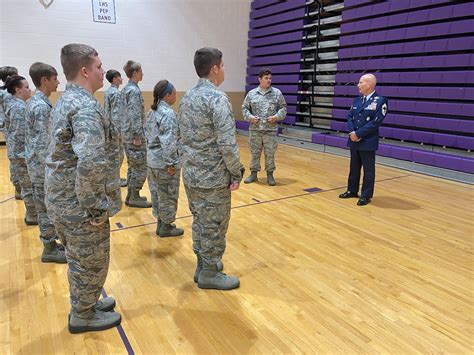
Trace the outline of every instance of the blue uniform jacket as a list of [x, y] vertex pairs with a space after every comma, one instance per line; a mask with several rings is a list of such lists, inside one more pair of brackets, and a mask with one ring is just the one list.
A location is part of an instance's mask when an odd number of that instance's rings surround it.
[[348, 128], [349, 132], [355, 131], [356, 135], [362, 139], [358, 142], [354, 142], [349, 138], [347, 145], [350, 149], [373, 151], [378, 150], [379, 140], [379, 127], [381, 124], [387, 113], [387, 106], [388, 102], [386, 98], [381, 96], [374, 92], [366, 103], [362, 104], [363, 96], [356, 97], [353, 102], [348, 115]]

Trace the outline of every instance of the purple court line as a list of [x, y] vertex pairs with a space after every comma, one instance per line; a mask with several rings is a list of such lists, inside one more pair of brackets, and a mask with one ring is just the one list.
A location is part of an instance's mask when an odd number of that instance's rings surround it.
[[0, 201], [0, 203], [3, 203], [8, 201], [15, 198], [14, 197], [13, 195], [12, 197], [10, 197], [2, 201]]
[[[129, 355], [133, 355], [135, 354], [133, 349], [123, 329], [121, 325], [118, 325], [117, 328], [119, 334], [126, 348]], [[107, 294], [104, 288], [102, 288], [102, 294], [103, 298], [107, 298]]]
[[[324, 190], [320, 190], [313, 192], [306, 192], [299, 194], [287, 196], [270, 200], [256, 202], [242, 205], [238, 206], [232, 207], [232, 209], [237, 209], [262, 204], [270, 203], [299, 197], [316, 194], [320, 193], [329, 192], [342, 189], [347, 187], [346, 185], [342, 186]], [[156, 221], [125, 227], [121, 229], [114, 229], [110, 231], [112, 232], [119, 231], [136, 228], [149, 225], [156, 224]], [[376, 180], [377, 183], [383, 182], [411, 176], [413, 176], [409, 174], [398, 176], [395, 177], [380, 180]], [[177, 217], [176, 220], [192, 217], [192, 215], [184, 215], [186, 216]]]

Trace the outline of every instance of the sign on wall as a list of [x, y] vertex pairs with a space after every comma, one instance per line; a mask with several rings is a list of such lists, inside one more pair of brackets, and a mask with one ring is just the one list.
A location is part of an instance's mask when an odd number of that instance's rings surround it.
[[116, 24], [115, 7], [115, 0], [92, 0], [93, 20], [94, 22], [111, 23]]

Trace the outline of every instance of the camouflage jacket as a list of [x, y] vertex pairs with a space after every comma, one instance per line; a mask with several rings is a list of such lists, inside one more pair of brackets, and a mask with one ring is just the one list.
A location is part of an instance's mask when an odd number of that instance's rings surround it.
[[122, 128], [125, 124], [126, 116], [126, 107], [124, 97], [122, 92], [115, 86], [111, 85], [104, 93], [104, 109], [106, 113], [111, 119], [114, 124], [119, 130], [122, 137]]
[[287, 105], [282, 93], [279, 89], [272, 87], [265, 91], [258, 87], [249, 91], [244, 100], [242, 107], [242, 112], [245, 120], [249, 121], [251, 116], [255, 116], [261, 119], [256, 123], [251, 123], [249, 128], [250, 130], [273, 131], [277, 131], [277, 123], [268, 123], [267, 118], [274, 115], [278, 116], [278, 121], [282, 121], [286, 117], [287, 111]]
[[3, 130], [4, 126], [5, 118], [5, 104], [11, 97], [11, 96], [7, 91], [7, 90], [0, 89], [0, 130]]
[[12, 95], [4, 104], [5, 108], [5, 130], [7, 150], [7, 155], [9, 159], [25, 159], [25, 150], [26, 128], [27, 106], [25, 101]]
[[52, 111], [51, 142], [46, 160], [45, 179], [45, 191], [48, 214], [53, 221], [57, 219], [75, 223], [86, 221], [92, 218], [98, 218], [104, 220], [118, 212], [121, 207], [121, 201], [119, 177], [119, 158], [120, 154], [119, 133], [96, 99], [89, 92], [79, 85], [68, 83], [65, 91]]
[[122, 126], [123, 138], [123, 143], [132, 143], [134, 138], [140, 139], [144, 143], [145, 139], [144, 134], [144, 100], [140, 89], [136, 83], [130, 80], [125, 86], [122, 91], [124, 97], [126, 108], [126, 115], [123, 127]]
[[180, 151], [180, 156], [183, 167], [183, 173], [184, 183], [188, 186], [202, 188], [219, 188], [227, 186], [232, 182], [240, 182], [244, 169], [240, 161], [240, 156], [235, 134], [235, 123], [230, 102], [226, 94], [218, 90], [216, 86], [207, 79], [201, 78], [195, 87], [188, 91], [182, 99], [180, 105], [178, 118], [179, 136], [178, 146]]
[[166, 102], [160, 101], [156, 110], [150, 110], [147, 115], [145, 131], [147, 147], [147, 167], [162, 169], [172, 166], [179, 167], [179, 161], [177, 147], [177, 138], [178, 124], [175, 112], [173, 110]]
[[50, 130], [51, 112], [52, 106], [47, 96], [42, 92], [38, 90], [28, 102], [28, 112], [26, 120], [26, 131], [25, 154], [29, 175], [33, 184], [44, 184], [45, 160], [50, 139]]

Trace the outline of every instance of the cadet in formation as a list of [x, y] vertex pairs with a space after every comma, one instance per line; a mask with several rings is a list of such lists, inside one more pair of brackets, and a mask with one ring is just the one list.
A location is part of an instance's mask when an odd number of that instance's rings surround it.
[[339, 195], [339, 198], [348, 199], [346, 198], [358, 197], [359, 187], [362, 167], [364, 171], [364, 174], [361, 195], [357, 203], [358, 206], [363, 206], [369, 204], [374, 193], [375, 175], [375, 153], [378, 148], [379, 142], [379, 128], [387, 113], [387, 106], [388, 102], [386, 98], [377, 94], [375, 90], [376, 82], [376, 77], [372, 74], [366, 74], [361, 77], [357, 86], [361, 95], [355, 98], [348, 114], [348, 127], [349, 135], [347, 145], [350, 149], [350, 168], [347, 191]]
[[277, 122], [281, 121], [286, 117], [287, 109], [286, 102], [280, 90], [271, 86], [272, 78], [272, 71], [268, 68], [262, 68], [259, 73], [259, 86], [253, 90], [249, 91], [244, 100], [242, 107], [242, 111], [244, 119], [250, 122], [249, 133], [249, 143], [251, 154], [250, 175], [243, 183], [251, 183], [258, 180], [257, 174], [260, 169], [260, 159], [263, 147], [265, 158], [265, 167], [268, 185], [273, 186], [276, 184], [273, 173], [276, 168], [274, 158], [277, 147]]
[[[122, 83], [122, 78], [120, 72], [111, 68], [105, 75], [111, 86], [104, 92], [104, 108], [106, 113], [111, 119], [115, 126], [119, 129], [120, 135], [120, 140], [121, 152], [119, 166], [122, 166], [124, 156], [123, 151], [123, 137], [122, 128], [124, 127], [126, 115], [125, 109], [126, 110], [124, 98], [119, 88]], [[120, 185], [122, 187], [127, 186], [127, 180], [121, 178]]]
[[131, 207], [148, 208], [153, 205], [147, 201], [146, 197], [141, 197], [139, 193], [143, 186], [146, 179], [147, 170], [146, 165], [146, 146], [144, 132], [144, 122], [145, 118], [144, 111], [144, 100], [138, 84], [143, 78], [143, 73], [141, 64], [130, 59], [123, 68], [129, 80], [122, 91], [124, 96], [126, 108], [126, 118], [123, 130], [123, 141], [128, 163], [127, 181], [128, 183], [128, 192], [125, 200], [125, 204]]
[[33, 194], [33, 189], [28, 172], [25, 156], [26, 122], [27, 116], [27, 109], [26, 100], [30, 98], [31, 92], [28, 82], [24, 77], [15, 75], [8, 78], [5, 86], [12, 97], [5, 102], [5, 126], [7, 150], [7, 155], [10, 161], [10, 174], [13, 179], [18, 179], [21, 191], [21, 195], [25, 205], [26, 211], [24, 220], [27, 225], [37, 225], [38, 223]]
[[[3, 131], [6, 139], [7, 133], [4, 126], [5, 124], [5, 109], [7, 101], [11, 98], [11, 96], [3, 85], [0, 89], [0, 131]], [[18, 70], [14, 67], [8, 66], [4, 66], [0, 68], [0, 78], [5, 86], [5, 84], [8, 77], [15, 75], [18, 75]], [[10, 179], [13, 184], [15, 188], [15, 200], [21, 200], [21, 188], [17, 177], [13, 175], [10, 169]]]
[[68, 322], [69, 332], [76, 333], [107, 329], [120, 324], [121, 315], [113, 311], [116, 301], [111, 297], [98, 300], [107, 275], [110, 255], [110, 228], [109, 217], [117, 213], [121, 207], [118, 164], [120, 152], [119, 132], [93, 95], [103, 84], [104, 71], [98, 54], [92, 47], [81, 44], [69, 44], [61, 49], [61, 62], [67, 82], [65, 91], [52, 111], [52, 137], [46, 160], [45, 183], [46, 206], [50, 217], [66, 250], [71, 309]]
[[226, 275], [222, 271], [222, 259], [226, 244], [226, 234], [230, 220], [231, 192], [238, 189], [245, 169], [240, 162], [240, 156], [235, 134], [235, 123], [230, 102], [226, 94], [216, 88], [224, 81], [224, 63], [222, 59], [222, 52], [214, 48], [203, 48], [196, 51], [194, 58], [195, 69], [200, 79], [195, 87], [188, 91], [181, 101], [178, 116], [180, 157], [183, 165], [183, 178], [190, 209], [193, 215], [192, 235], [193, 241], [193, 249], [197, 257], [197, 265], [194, 278], [200, 288], [209, 288], [225, 290], [236, 288], [240, 283], [238, 277]]
[[51, 111], [52, 107], [49, 97], [52, 92], [56, 92], [59, 82], [57, 78], [58, 74], [55, 68], [45, 63], [38, 62], [31, 65], [29, 72], [31, 79], [36, 87], [36, 91], [32, 98], [28, 101], [28, 114], [26, 120], [26, 138], [25, 153], [27, 166], [33, 190], [33, 196], [38, 217], [38, 221], [40, 232], [40, 238], [44, 247], [41, 258], [42, 262], [66, 263], [64, 247], [55, 241], [58, 237], [55, 228], [48, 216], [47, 209], [45, 203], [44, 185], [45, 173], [45, 161], [50, 140]]
[[181, 235], [185, 232], [172, 223], [175, 222], [178, 203], [181, 168], [179, 161], [177, 146], [177, 138], [178, 124], [175, 113], [171, 107], [176, 101], [176, 91], [173, 85], [167, 80], [161, 80], [155, 86], [153, 91], [154, 101], [147, 115], [145, 132], [147, 143], [147, 152], [148, 182], [152, 198], [153, 214], [157, 219], [157, 225], [156, 234], [162, 237], [172, 237]]

